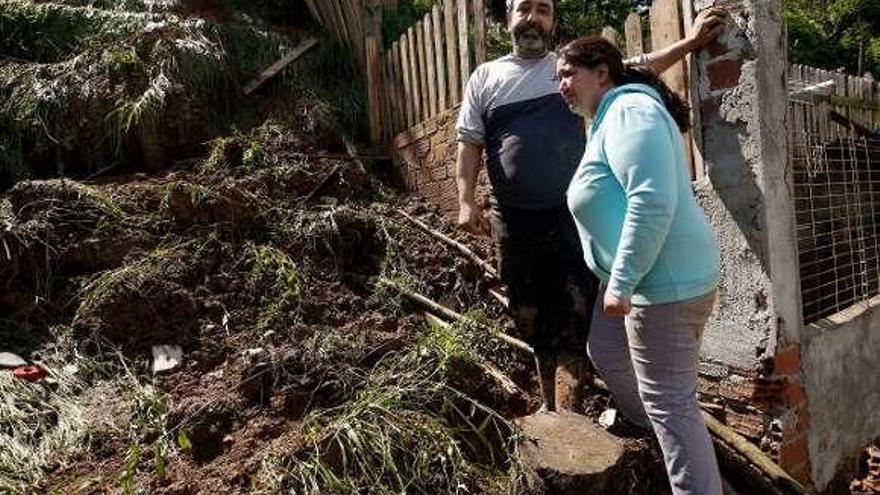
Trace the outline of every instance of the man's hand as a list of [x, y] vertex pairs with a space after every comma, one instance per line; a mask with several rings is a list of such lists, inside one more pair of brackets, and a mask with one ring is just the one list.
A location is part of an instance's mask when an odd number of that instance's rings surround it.
[[460, 205], [458, 224], [461, 229], [467, 232], [478, 235], [488, 235], [490, 231], [488, 223], [481, 208], [474, 202], [461, 202]]
[[620, 298], [611, 294], [606, 292], [604, 297], [603, 308], [605, 315], [611, 317], [622, 317], [628, 315], [631, 310], [631, 301], [627, 298]]
[[724, 9], [713, 7], [700, 12], [695, 18], [694, 23], [688, 36], [688, 42], [690, 51], [698, 50], [704, 47], [720, 35], [725, 27], [725, 20], [728, 14]]

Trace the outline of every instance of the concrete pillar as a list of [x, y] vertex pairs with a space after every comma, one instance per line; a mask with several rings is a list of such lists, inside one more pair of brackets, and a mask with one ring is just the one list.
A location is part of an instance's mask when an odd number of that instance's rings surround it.
[[779, 0], [698, 0], [693, 3], [695, 12], [714, 6], [723, 7], [731, 13], [729, 27], [719, 40], [693, 58], [699, 77], [698, 93], [701, 128], [699, 147], [705, 162], [707, 177], [697, 183], [698, 195], [715, 228], [722, 253], [722, 274], [717, 309], [706, 331], [704, 357], [726, 364], [751, 378], [749, 399], [760, 405], [769, 417], [771, 427], [765, 430], [765, 448], [785, 470], [803, 481], [809, 480], [806, 426], [807, 407], [802, 385], [799, 347], [802, 325], [801, 295], [793, 203], [793, 184], [787, 156], [785, 121], [787, 109], [787, 50]]

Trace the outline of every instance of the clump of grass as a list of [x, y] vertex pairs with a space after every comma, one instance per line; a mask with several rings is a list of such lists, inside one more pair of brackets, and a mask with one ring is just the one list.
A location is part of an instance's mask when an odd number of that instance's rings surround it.
[[[407, 352], [388, 354], [363, 378], [361, 384], [340, 407], [314, 411], [306, 418], [304, 429], [308, 436], [309, 446], [295, 457], [270, 456], [265, 460], [258, 480], [266, 487], [285, 487], [302, 494], [337, 493], [465, 493], [484, 492], [486, 479], [494, 478], [498, 494], [506, 491], [519, 478], [499, 473], [516, 472], [514, 426], [492, 410], [452, 388], [444, 382], [444, 369], [449, 356], [435, 339], [426, 339]], [[507, 482], [497, 483], [503, 477]]]
[[50, 371], [50, 377], [54, 385], [50, 388], [18, 379], [7, 373], [0, 374], [0, 493], [17, 493], [34, 492], [48, 469], [63, 462], [88, 453], [93, 441], [110, 434], [121, 433], [125, 429], [115, 412], [115, 404], [106, 398], [119, 395], [119, 384], [105, 380], [109, 364], [101, 358], [92, 357], [82, 350], [82, 343], [74, 339], [68, 328], [53, 328], [54, 343], [33, 354], [34, 358]]
[[250, 283], [254, 286], [265, 291], [259, 304], [264, 307], [262, 325], [266, 325], [283, 318], [296, 320], [299, 316], [305, 282], [305, 278], [301, 270], [286, 253], [270, 245], [257, 245], [251, 244], [248, 249], [253, 261], [252, 267], [248, 277]]

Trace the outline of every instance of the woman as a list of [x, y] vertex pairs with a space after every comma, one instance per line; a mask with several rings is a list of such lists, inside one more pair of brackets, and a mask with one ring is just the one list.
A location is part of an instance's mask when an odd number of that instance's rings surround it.
[[720, 477], [712, 444], [701, 415], [696, 396], [696, 372], [701, 334], [712, 309], [719, 270], [719, 257], [712, 230], [693, 195], [680, 131], [687, 130], [689, 108], [654, 75], [624, 67], [620, 52], [606, 40], [596, 37], [577, 40], [560, 49], [557, 67], [560, 91], [572, 111], [592, 119], [585, 153], [568, 190], [568, 204], [578, 228], [588, 266], [603, 282], [593, 315], [593, 323], [587, 346], [589, 355], [610, 388], [619, 410], [633, 423], [652, 427], [661, 445], [672, 490], [676, 494], [722, 494]]

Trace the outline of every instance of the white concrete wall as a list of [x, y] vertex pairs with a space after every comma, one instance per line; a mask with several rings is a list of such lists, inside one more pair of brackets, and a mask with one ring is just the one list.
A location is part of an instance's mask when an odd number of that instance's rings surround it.
[[880, 436], [880, 297], [875, 297], [872, 301], [858, 304], [847, 310], [805, 328], [801, 345], [801, 363], [810, 415], [808, 440], [813, 480], [818, 488], [824, 488], [847, 459], [858, 454], [866, 445]]

